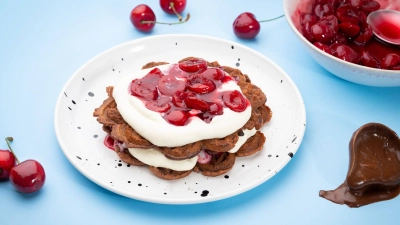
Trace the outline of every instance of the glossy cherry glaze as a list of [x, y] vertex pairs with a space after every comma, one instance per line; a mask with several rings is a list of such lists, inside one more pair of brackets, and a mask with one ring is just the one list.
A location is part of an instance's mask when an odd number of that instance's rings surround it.
[[400, 63], [395, 55], [400, 56], [400, 47], [385, 43], [374, 37], [371, 26], [367, 22], [367, 16], [380, 8], [379, 3], [373, 0], [314, 0], [311, 12], [306, 12], [300, 15], [301, 32], [306, 39], [325, 52], [343, 60], [353, 63], [374, 68], [396, 70], [400, 70]]
[[0, 180], [3, 179], [8, 179], [11, 170], [14, 166], [16, 162], [16, 160], [13, 154], [8, 150], [0, 150]]
[[30, 193], [35, 192], [42, 188], [45, 182], [46, 177], [45, 172], [41, 164], [34, 160], [27, 160], [15, 166], [11, 169], [9, 178], [11, 183], [16, 189], [18, 191], [22, 193]]
[[196, 117], [208, 123], [211, 122], [212, 118], [219, 115], [223, 115], [225, 106], [235, 112], [242, 112], [250, 105], [249, 101], [238, 91], [216, 91], [229, 81], [234, 81], [234, 79], [228, 75], [220, 68], [209, 68], [204, 60], [200, 59], [194, 59], [181, 63], [171, 65], [169, 69], [164, 73], [157, 68], [152, 69], [147, 75], [140, 79], [133, 80], [130, 85], [130, 94], [140, 99], [148, 109], [157, 112], [168, 122], [177, 126], [183, 126], [187, 124], [190, 117]]

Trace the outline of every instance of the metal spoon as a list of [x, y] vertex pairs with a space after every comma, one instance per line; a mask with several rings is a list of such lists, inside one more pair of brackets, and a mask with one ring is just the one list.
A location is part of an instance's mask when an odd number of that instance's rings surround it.
[[400, 45], [400, 12], [393, 10], [379, 10], [372, 12], [368, 15], [367, 19], [367, 23], [370, 25], [375, 36], [388, 43], [396, 45]]

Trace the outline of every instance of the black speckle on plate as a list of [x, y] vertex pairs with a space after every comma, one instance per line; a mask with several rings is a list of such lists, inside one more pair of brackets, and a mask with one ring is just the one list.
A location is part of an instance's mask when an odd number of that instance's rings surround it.
[[69, 110], [73, 110], [69, 107], [68, 108]]
[[240, 65], [239, 61], [238, 63], [237, 61], [236, 66], [239, 67]]
[[77, 104], [76, 103], [73, 99], [72, 102], [73, 104]]
[[288, 155], [292, 158], [293, 157], [293, 153], [291, 152], [289, 152]]
[[232, 49], [234, 49], [234, 46], [231, 46]]
[[68, 97], [66, 93], [64, 91], [64, 95], [67, 97]]
[[82, 128], [78, 126], [77, 129], [81, 129]]
[[94, 95], [94, 93], [90, 92], [88, 92], [88, 95], [91, 97], [95, 96]]
[[139, 182], [138, 186], [142, 186], [141, 182], [140, 184]]
[[228, 179], [229, 177], [229, 175], [225, 175], [224, 178]]
[[99, 136], [96, 134], [92, 137], [97, 138]]
[[78, 156], [76, 156], [80, 161], [82, 158]]
[[209, 193], [209, 191], [207, 190], [203, 190], [201, 195], [202, 197], [206, 197]]
[[296, 135], [292, 141], [292, 144], [297, 138], [297, 137]]

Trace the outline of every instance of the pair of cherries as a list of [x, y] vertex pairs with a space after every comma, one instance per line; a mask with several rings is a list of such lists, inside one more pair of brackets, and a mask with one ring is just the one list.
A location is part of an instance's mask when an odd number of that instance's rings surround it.
[[[186, 0], [160, 0], [160, 5], [163, 11], [169, 14], [175, 14], [179, 17], [179, 22], [172, 23], [168, 23], [160, 22], [156, 21], [156, 17], [152, 9], [148, 5], [142, 4], [137, 6], [132, 10], [130, 15], [130, 19], [134, 27], [139, 30], [143, 32], [148, 32], [152, 30], [156, 24], [164, 24], [171, 25], [184, 23], [188, 21], [190, 17], [189, 13], [184, 21], [180, 15], [184, 10], [186, 6]], [[242, 39], [251, 39], [257, 36], [260, 30], [260, 23], [274, 20], [283, 17], [283, 15], [269, 20], [257, 21], [256, 17], [250, 12], [246, 12], [239, 15], [234, 21], [233, 26], [234, 34], [238, 37]]]
[[7, 137], [6, 140], [8, 146], [10, 150], [0, 150], [0, 180], [9, 179], [11, 183], [16, 189], [18, 191], [22, 193], [32, 193], [37, 191], [42, 188], [45, 182], [45, 172], [41, 164], [35, 160], [31, 160], [31, 159], [21, 162], [17, 158], [11, 148], [10, 143], [14, 139], [11, 137]]
[[190, 14], [187, 14], [186, 20], [182, 20], [182, 16], [180, 15], [184, 10], [186, 6], [186, 0], [160, 0], [160, 6], [165, 13], [170, 14], [174, 14], [178, 16], [179, 22], [169, 23], [160, 22], [156, 21], [156, 17], [154, 12], [149, 6], [145, 4], [141, 4], [137, 6], [131, 11], [130, 18], [131, 22], [135, 28], [143, 32], [147, 32], [151, 31], [156, 24], [165, 24], [169, 25], [178, 24], [184, 23], [188, 21], [190, 17]]

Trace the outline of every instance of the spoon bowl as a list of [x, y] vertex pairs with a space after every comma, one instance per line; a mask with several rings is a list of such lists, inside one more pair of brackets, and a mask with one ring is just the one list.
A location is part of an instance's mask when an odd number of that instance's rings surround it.
[[369, 14], [367, 18], [367, 22], [371, 27], [376, 37], [387, 43], [395, 45], [400, 45], [400, 12], [393, 10], [377, 10]]

